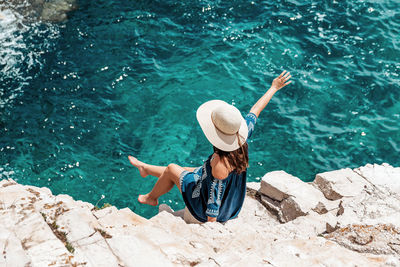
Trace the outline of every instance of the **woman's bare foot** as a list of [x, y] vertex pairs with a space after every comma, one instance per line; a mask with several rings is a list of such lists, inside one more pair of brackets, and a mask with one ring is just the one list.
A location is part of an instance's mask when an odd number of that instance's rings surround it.
[[144, 177], [146, 177], [148, 174], [145, 169], [144, 167], [145, 165], [146, 164], [140, 161], [136, 158], [132, 156], [128, 156], [128, 158], [130, 162], [133, 166], [137, 167], [139, 171], [141, 176]]
[[145, 204], [153, 206], [157, 206], [158, 204], [158, 200], [156, 199], [157, 200], [151, 199], [148, 195], [148, 194], [144, 195], [139, 195], [138, 200], [141, 204]]

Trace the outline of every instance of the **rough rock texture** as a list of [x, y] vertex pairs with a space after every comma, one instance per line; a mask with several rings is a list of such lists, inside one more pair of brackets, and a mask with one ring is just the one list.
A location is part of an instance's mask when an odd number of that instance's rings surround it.
[[333, 240], [343, 246], [356, 251], [365, 253], [384, 254], [400, 254], [400, 228], [392, 225], [378, 224], [376, 225], [350, 225], [340, 229], [326, 236], [327, 239]]
[[353, 197], [358, 195], [365, 189], [370, 186], [369, 182], [352, 170], [348, 168], [345, 169], [317, 174], [314, 183], [321, 191], [327, 199], [331, 200], [335, 200], [340, 199], [343, 197]]
[[394, 168], [388, 165], [368, 165], [354, 170], [347, 169], [319, 174], [313, 183], [305, 183], [283, 171], [266, 174], [261, 183], [249, 183], [247, 196], [239, 217], [224, 224], [217, 223], [187, 224], [183, 219], [184, 211], [172, 211], [167, 205], [161, 205], [159, 214], [149, 220], [137, 215], [127, 208], [119, 210], [113, 206], [98, 210], [92, 204], [74, 200], [68, 195], [53, 196], [49, 189], [17, 184], [12, 179], [0, 181], [0, 261], [1, 266], [216, 266], [400, 266], [400, 194], [398, 190], [400, 168]]
[[298, 178], [291, 175], [283, 171], [275, 171], [266, 174], [262, 179], [259, 191], [262, 196], [262, 200], [265, 205], [268, 205], [271, 210], [277, 211], [278, 217], [281, 222], [288, 222], [300, 216], [307, 215], [312, 210], [316, 211], [319, 213], [326, 213], [327, 211], [326, 205], [330, 204], [323, 204], [327, 202], [321, 192], [309, 183], [305, 183]]
[[[0, 10], [10, 9], [15, 11], [22, 15], [25, 19], [34, 21], [38, 20], [52, 22], [59, 22], [67, 19], [67, 13], [77, 8], [76, 0], [10, 0], [0, 0]], [[1, 12], [0, 14], [0, 20], [1, 18]]]
[[368, 164], [366, 166], [357, 168], [354, 171], [361, 176], [370, 183], [377, 189], [383, 192], [388, 192], [399, 198], [400, 194], [400, 168], [395, 168], [385, 163], [381, 165], [375, 164], [374, 165]]

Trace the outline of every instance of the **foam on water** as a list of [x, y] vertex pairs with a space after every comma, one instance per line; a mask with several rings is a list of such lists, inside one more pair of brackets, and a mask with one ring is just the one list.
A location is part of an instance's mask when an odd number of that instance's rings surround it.
[[[0, 110], [9, 105], [23, 92], [23, 88], [26, 88], [36, 72], [40, 71], [42, 64], [41, 55], [52, 45], [51, 40], [57, 38], [59, 33], [57, 25], [48, 24], [44, 27], [39, 23], [27, 22], [24, 17], [14, 10], [8, 9], [0, 10], [0, 62], [1, 72], [0, 81], [2, 85], [0, 88]], [[47, 39], [42, 39], [42, 43], [32, 45], [32, 40], [44, 37]], [[27, 1], [19, 2], [19, 8]]]
[[[2, 75], [3, 80], [24, 78], [19, 67], [17, 67], [20, 61], [24, 61], [26, 46], [22, 39], [24, 38], [18, 32], [23, 32], [26, 27], [22, 24], [19, 16], [10, 10], [3, 10], [0, 14], [0, 65], [2, 68]], [[21, 83], [19, 87], [14, 89], [12, 93], [6, 96], [5, 86], [2, 86], [0, 90], [0, 108], [5, 106], [17, 96], [23, 85], [23, 81], [20, 81]]]

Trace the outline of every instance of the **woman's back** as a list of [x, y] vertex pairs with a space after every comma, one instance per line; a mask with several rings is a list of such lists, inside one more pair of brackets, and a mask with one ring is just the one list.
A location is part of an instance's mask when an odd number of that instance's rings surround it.
[[[190, 212], [198, 221], [203, 222], [209, 221], [209, 216], [220, 222], [224, 222], [237, 216], [242, 206], [245, 197], [246, 189], [246, 170], [248, 163], [248, 146], [245, 142], [238, 150], [230, 152], [222, 151], [214, 146], [214, 152], [201, 167], [197, 168], [194, 172], [186, 172], [182, 173], [180, 181], [182, 195], [186, 205]], [[248, 137], [251, 137], [257, 117], [250, 112], [245, 118], [248, 130]]]
[[229, 163], [225, 158], [221, 158], [217, 153], [214, 153], [212, 156], [211, 161], [210, 163], [212, 172], [212, 176], [217, 179], [222, 180], [228, 177], [228, 176], [234, 169], [234, 167], [232, 165], [231, 167]]
[[184, 181], [182, 181], [182, 194], [186, 205], [190, 212], [198, 221], [203, 222], [209, 221], [207, 217], [214, 217], [218, 222], [223, 222], [236, 217], [240, 210], [244, 200], [246, 189], [246, 171], [239, 174], [234, 171], [228, 172], [226, 176], [222, 177], [224, 179], [217, 179], [213, 174], [212, 165], [217, 166], [222, 169], [221, 173], [225, 173], [222, 166], [219, 166], [215, 159], [211, 160], [213, 155], [211, 155], [207, 160], [202, 167], [197, 168], [193, 173], [187, 173], [182, 175], [187, 175]]

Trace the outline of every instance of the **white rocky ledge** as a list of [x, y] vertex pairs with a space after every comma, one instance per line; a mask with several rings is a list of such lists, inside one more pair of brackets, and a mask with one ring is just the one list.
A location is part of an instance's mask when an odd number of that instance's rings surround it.
[[266, 173], [261, 183], [248, 183], [248, 193], [242, 210], [238, 218], [223, 224], [218, 223], [190, 224], [184, 223], [182, 211], [174, 212], [164, 205], [159, 208], [162, 212], [148, 220], [134, 213], [128, 207], [120, 210], [112, 206], [97, 211], [91, 203], [73, 200], [69, 195], [54, 196], [49, 189], [17, 184], [12, 179], [0, 181], [0, 266], [201, 266], [400, 266], [400, 169], [386, 164], [378, 165], [368, 165], [355, 169], [346, 169], [318, 174], [314, 182], [306, 183], [282, 171]]

